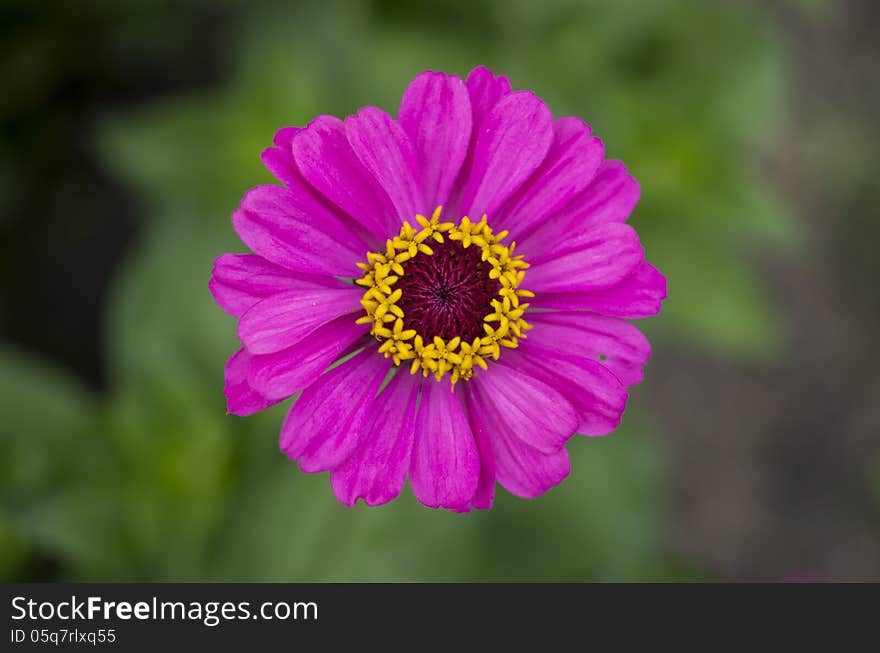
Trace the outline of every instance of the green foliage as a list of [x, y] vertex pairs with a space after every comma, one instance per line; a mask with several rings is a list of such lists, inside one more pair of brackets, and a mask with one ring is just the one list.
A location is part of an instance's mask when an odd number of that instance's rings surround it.
[[[96, 461], [89, 456], [82, 455], [83, 451], [100, 450], [101, 435], [94, 427], [96, 400], [74, 381], [59, 371], [36, 361], [22, 353], [3, 348], [0, 352], [0, 411], [5, 421], [0, 436], [0, 501], [0, 571], [10, 574], [27, 562], [27, 548], [34, 547], [37, 552], [46, 551], [65, 558], [84, 543], [64, 527], [63, 507], [84, 489], [81, 481], [96, 470]], [[76, 511], [81, 515], [88, 507], [84, 501]]]
[[249, 3], [236, 32], [234, 70], [227, 84], [105, 119], [96, 141], [107, 167], [137, 193], [147, 207], [141, 240], [113, 287], [107, 321], [111, 393], [93, 398], [68, 379], [19, 355], [4, 352], [0, 375], [5, 426], [0, 514], [0, 573], [11, 577], [36, 554], [60, 561], [65, 575], [81, 579], [352, 580], [385, 579], [648, 579], [673, 566], [662, 546], [665, 499], [664, 467], [650, 419], [634, 396], [623, 427], [611, 438], [572, 440], [573, 475], [563, 485], [534, 502], [515, 499], [501, 490], [494, 511], [460, 516], [426, 509], [408, 495], [378, 510], [337, 505], [325, 475], [305, 476], [277, 451], [276, 436], [286, 405], [246, 419], [225, 416], [221, 367], [235, 347], [234, 322], [214, 305], [206, 289], [213, 258], [225, 251], [241, 251], [228, 218], [246, 188], [272, 181], [257, 157], [279, 126], [305, 123], [317, 113], [349, 114], [365, 103], [394, 111], [405, 82], [425, 67], [463, 74], [480, 62], [509, 75], [515, 87], [533, 87], [559, 114], [583, 115], [607, 144], [609, 156], [623, 159], [642, 185], [643, 197], [633, 219], [652, 259], [669, 277], [670, 298], [651, 335], [743, 357], [771, 353], [781, 335], [750, 260], [751, 253], [797, 245], [798, 233], [754, 166], [763, 141], [772, 131], [780, 98], [782, 56], [765, 18], [738, 4], [690, 2], [495, 2], [472, 3], [435, 2], [381, 9], [361, 3], [325, 2], [285, 11], [270, 3]]

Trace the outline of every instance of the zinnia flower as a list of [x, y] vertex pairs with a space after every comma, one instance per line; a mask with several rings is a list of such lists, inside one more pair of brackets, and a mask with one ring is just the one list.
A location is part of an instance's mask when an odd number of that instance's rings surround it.
[[645, 337], [625, 319], [656, 315], [667, 290], [664, 277], [647, 262], [635, 230], [624, 223], [640, 195], [637, 183], [619, 161], [605, 160], [603, 144], [578, 117], [555, 117], [532, 91], [513, 92], [507, 79], [479, 66], [465, 79], [430, 71], [417, 75], [404, 92], [396, 119], [373, 106], [343, 120], [321, 115], [304, 128], [284, 127], [261, 158], [283, 185], [261, 185], [247, 192], [232, 219], [236, 232], [254, 254], [224, 254], [216, 261], [209, 287], [220, 306], [237, 318], [241, 348], [227, 362], [225, 394], [231, 414], [249, 415], [299, 393], [281, 427], [280, 448], [307, 473], [329, 471], [332, 488], [341, 503], [383, 504], [399, 495], [407, 477], [420, 503], [459, 511], [492, 506], [496, 481], [518, 497], [534, 498], [561, 482], [571, 471], [565, 444], [575, 433], [596, 437], [615, 430], [626, 404], [627, 387], [639, 382], [651, 348]]

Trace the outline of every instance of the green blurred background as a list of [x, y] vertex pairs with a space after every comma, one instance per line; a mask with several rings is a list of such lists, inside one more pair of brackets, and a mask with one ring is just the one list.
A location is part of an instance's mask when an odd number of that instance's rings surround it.
[[[877, 2], [657, 0], [482, 0], [273, 2], [104, 0], [65, 2], [0, 0], [0, 580], [843, 580], [880, 579], [880, 342], [879, 185]], [[492, 512], [457, 515], [425, 509], [409, 493], [380, 509], [344, 508], [334, 500], [326, 475], [305, 476], [277, 450], [277, 433], [288, 402], [245, 420], [224, 414], [222, 367], [235, 346], [234, 321], [215, 306], [206, 288], [213, 259], [223, 251], [242, 251], [229, 217], [246, 188], [272, 180], [258, 159], [277, 127], [304, 124], [317, 113], [349, 114], [370, 103], [394, 112], [407, 81], [426, 67], [463, 74], [481, 62], [542, 96], [557, 115], [579, 114], [603, 137], [609, 157], [622, 158], [641, 184], [642, 198], [633, 217], [651, 259], [668, 275], [669, 297], [660, 316], [642, 323], [656, 349], [643, 384], [633, 391], [621, 429], [607, 438], [572, 440], [573, 476], [538, 500], [522, 501], [501, 492]]]

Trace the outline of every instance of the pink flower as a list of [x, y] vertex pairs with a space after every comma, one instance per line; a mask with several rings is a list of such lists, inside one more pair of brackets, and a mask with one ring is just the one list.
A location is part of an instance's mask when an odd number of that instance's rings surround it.
[[427, 71], [416, 77], [404, 92], [396, 120], [378, 108], [366, 107], [345, 120], [319, 115], [306, 128], [281, 128], [261, 158], [283, 185], [250, 189], [233, 215], [234, 229], [254, 254], [224, 254], [216, 261], [209, 287], [220, 306], [237, 318], [242, 347], [226, 364], [228, 412], [247, 416], [300, 392], [281, 428], [280, 447], [306, 473], [329, 471], [333, 490], [341, 503], [383, 504], [398, 496], [407, 477], [419, 502], [459, 511], [492, 506], [496, 481], [518, 497], [534, 498], [561, 482], [571, 470], [565, 444], [574, 433], [597, 437], [615, 430], [626, 404], [627, 387], [639, 382], [650, 351], [648, 340], [625, 319], [656, 315], [667, 290], [664, 277], [647, 261], [635, 230], [624, 223], [638, 199], [639, 187], [619, 161], [605, 160], [603, 144], [578, 117], [554, 118], [545, 104], [530, 91], [513, 92], [507, 79], [478, 66], [463, 83], [458, 77]]

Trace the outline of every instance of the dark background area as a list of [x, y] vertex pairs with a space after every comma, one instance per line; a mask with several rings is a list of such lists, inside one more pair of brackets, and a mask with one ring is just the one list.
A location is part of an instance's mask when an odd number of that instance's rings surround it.
[[[880, 257], [878, 87], [880, 9], [875, 2], [670, 3], [534, 2], [373, 2], [369, 3], [107, 2], [36, 3], [0, 2], [0, 336], [4, 415], [0, 491], [0, 576], [13, 580], [118, 579], [669, 579], [880, 580]], [[347, 511], [333, 504], [325, 477], [303, 477], [275, 451], [279, 414], [230, 426], [222, 405], [222, 365], [232, 346], [232, 325], [212, 306], [200, 317], [212, 256], [237, 248], [227, 218], [245, 188], [267, 181], [257, 156], [276, 128], [325, 112], [344, 114], [370, 102], [392, 111], [407, 79], [426, 66], [463, 74], [483, 62], [510, 76], [514, 86], [534, 88], [557, 110], [582, 115], [640, 180], [644, 194], [633, 221], [670, 284], [668, 305], [647, 329], [656, 349], [645, 383], [634, 395], [614, 452], [584, 443], [582, 476], [530, 505], [508, 497], [487, 517], [450, 518], [401, 499], [402, 507]], [[188, 287], [204, 294], [190, 313]], [[154, 351], [174, 352], [168, 365]]]

